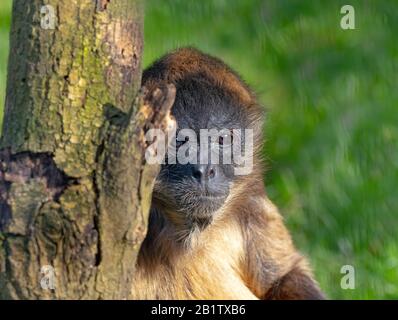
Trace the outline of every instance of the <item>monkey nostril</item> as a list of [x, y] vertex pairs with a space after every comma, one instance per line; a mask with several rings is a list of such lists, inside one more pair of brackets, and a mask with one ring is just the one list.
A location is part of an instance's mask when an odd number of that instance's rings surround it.
[[194, 178], [198, 180], [200, 180], [202, 177], [202, 172], [199, 170], [194, 170], [193, 175]]
[[212, 168], [210, 168], [208, 174], [209, 178], [214, 178], [215, 176], [215, 170]]
[[202, 182], [205, 180], [212, 179], [216, 176], [216, 169], [213, 167], [204, 166], [200, 166], [192, 169], [192, 175], [197, 181]]

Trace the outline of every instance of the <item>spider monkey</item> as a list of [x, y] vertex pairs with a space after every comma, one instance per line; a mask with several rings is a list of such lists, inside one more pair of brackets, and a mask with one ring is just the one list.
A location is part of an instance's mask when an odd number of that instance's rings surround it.
[[267, 197], [263, 183], [263, 170], [260, 155], [262, 135], [263, 112], [253, 92], [234, 71], [219, 59], [203, 53], [193, 48], [182, 48], [163, 56], [143, 72], [143, 85], [150, 90], [165, 84], [173, 84], [176, 88], [175, 100], [171, 112], [177, 123], [177, 129], [188, 128], [197, 131], [202, 128], [251, 128], [254, 132], [254, 160], [252, 172], [247, 175], [234, 175], [230, 164], [163, 164], [154, 186], [147, 235], [140, 249], [133, 281], [132, 299], [324, 299], [323, 295], [312, 275], [307, 261], [296, 249], [277, 209]]

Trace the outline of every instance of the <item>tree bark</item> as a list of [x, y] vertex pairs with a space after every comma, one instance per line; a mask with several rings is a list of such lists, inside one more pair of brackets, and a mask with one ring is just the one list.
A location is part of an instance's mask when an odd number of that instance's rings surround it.
[[[15, 0], [13, 6], [5, 113], [0, 152], [0, 299], [125, 299], [129, 296], [136, 257], [141, 243], [145, 236], [152, 189], [159, 167], [146, 164], [144, 156], [146, 146], [144, 138], [146, 130], [170, 125], [169, 113], [175, 94], [175, 87], [167, 86], [148, 93], [140, 93], [141, 59], [143, 40], [143, 8], [139, 0], [91, 0], [71, 1], [55, 0], [43, 1], [55, 10], [55, 29], [46, 29], [41, 25], [43, 0]], [[55, 284], [54, 290], [41, 284], [46, 275], [42, 273], [45, 266], [53, 267]]]

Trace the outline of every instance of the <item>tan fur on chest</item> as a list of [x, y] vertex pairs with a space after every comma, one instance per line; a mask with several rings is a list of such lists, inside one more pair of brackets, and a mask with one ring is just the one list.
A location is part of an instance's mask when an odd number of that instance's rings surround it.
[[133, 285], [134, 299], [257, 299], [244, 283], [241, 274], [243, 259], [243, 240], [239, 229], [232, 224], [215, 223], [212, 227], [200, 234], [196, 244], [189, 251], [176, 255], [168, 261], [166, 260], [148, 269], [146, 264], [150, 261], [145, 261], [138, 266]]

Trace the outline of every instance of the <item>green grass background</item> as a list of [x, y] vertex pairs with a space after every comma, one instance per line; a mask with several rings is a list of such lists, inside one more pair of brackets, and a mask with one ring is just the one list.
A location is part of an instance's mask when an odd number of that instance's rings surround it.
[[[280, 208], [299, 248], [309, 256], [321, 286], [330, 298], [347, 299], [365, 299], [398, 298], [398, 44], [398, 2], [390, 0], [349, 1], [355, 7], [357, 29], [345, 31], [340, 28], [340, 7], [348, 1], [260, 0], [203, 0], [199, 1], [179, 0], [147, 0], [144, 65], [171, 49], [186, 45], [193, 45], [224, 60], [240, 73], [255, 90], [263, 103], [269, 110], [265, 134], [266, 144], [264, 150], [269, 169], [264, 178], [270, 197]], [[1, 0], [0, 8], [0, 109], [4, 104], [6, 68], [10, 17], [10, 1]], [[354, 266], [356, 273], [356, 290], [343, 290], [340, 286], [340, 267], [348, 264]]]

